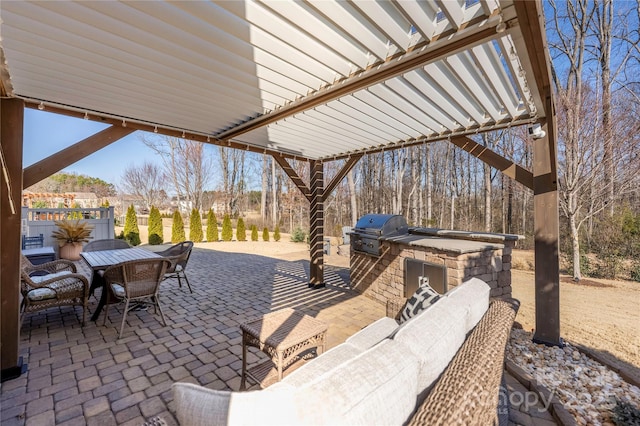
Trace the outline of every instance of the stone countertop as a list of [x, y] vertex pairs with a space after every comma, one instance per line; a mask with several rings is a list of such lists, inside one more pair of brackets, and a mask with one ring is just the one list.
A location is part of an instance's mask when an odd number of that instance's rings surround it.
[[409, 234], [417, 235], [439, 237], [454, 239], [495, 243], [514, 242], [526, 238], [523, 235], [491, 233], [485, 232], [477, 232], [454, 230], [435, 228], [409, 227]]
[[422, 247], [459, 254], [476, 253], [491, 250], [500, 250], [504, 248], [504, 244], [488, 242], [474, 241], [450, 238], [444, 238], [440, 236], [429, 236], [409, 234], [404, 235], [384, 237], [380, 240], [416, 247]]

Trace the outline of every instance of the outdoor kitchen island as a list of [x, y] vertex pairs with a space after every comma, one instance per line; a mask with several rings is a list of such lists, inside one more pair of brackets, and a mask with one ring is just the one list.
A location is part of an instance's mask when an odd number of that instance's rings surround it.
[[377, 252], [366, 251], [353, 244], [353, 233], [350, 251], [350, 280], [352, 288], [369, 297], [385, 304], [387, 300], [411, 296], [422, 280], [428, 279], [431, 286], [441, 294], [475, 276], [491, 286], [491, 297], [511, 297], [511, 255], [517, 241], [524, 237], [516, 235], [458, 231], [430, 228], [409, 228], [404, 232], [382, 233], [378, 238], [379, 246]]

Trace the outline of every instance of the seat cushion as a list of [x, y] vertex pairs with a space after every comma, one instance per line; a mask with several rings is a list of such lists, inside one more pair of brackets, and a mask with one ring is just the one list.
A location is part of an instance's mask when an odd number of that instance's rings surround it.
[[347, 339], [346, 343], [358, 348], [362, 351], [369, 349], [384, 339], [388, 337], [397, 329], [399, 325], [393, 318], [383, 317], [367, 326]]
[[58, 272], [44, 275], [30, 276], [30, 279], [35, 283], [39, 283], [56, 278], [62, 277], [64, 276], [73, 273], [70, 271], [62, 271]]
[[264, 390], [243, 392], [218, 391], [187, 383], [176, 383], [172, 386], [177, 416], [179, 424], [195, 426], [224, 424], [253, 425], [330, 425], [347, 424], [351, 425], [392, 424], [403, 424], [411, 414], [416, 404], [416, 379], [418, 372], [418, 360], [402, 346], [390, 340], [386, 340], [326, 373], [319, 375], [302, 387], [296, 388], [283, 381]]
[[430, 387], [444, 370], [465, 340], [468, 308], [462, 304], [457, 304], [445, 297], [441, 297], [439, 301], [429, 308], [403, 324], [393, 336], [394, 340], [406, 346], [406, 350], [414, 354], [420, 361], [420, 371], [418, 377], [418, 393], [422, 393]]
[[32, 290], [27, 293], [27, 296], [29, 300], [34, 302], [46, 300], [51, 299], [56, 299], [56, 292], [49, 288], [38, 288]]
[[417, 381], [419, 370], [419, 360], [402, 345], [387, 338], [375, 346], [339, 366], [297, 390], [297, 396], [306, 402], [300, 416], [302, 423], [313, 424], [346, 425], [403, 424], [413, 411], [416, 403]]
[[123, 298], [127, 295], [123, 286], [117, 283], [111, 283], [111, 288], [114, 295], [119, 298]]
[[451, 290], [446, 295], [447, 298], [457, 303], [467, 305], [469, 310], [464, 331], [467, 333], [471, 331], [485, 314], [489, 306], [490, 286], [483, 281], [477, 278], [472, 278]]
[[180, 425], [200, 426], [233, 424], [242, 425], [271, 425], [294, 424], [299, 423], [297, 417], [298, 411], [295, 400], [295, 389], [284, 387], [270, 388], [258, 391], [235, 392], [212, 390], [195, 384], [178, 382], [172, 385], [173, 395], [176, 406], [176, 414]]
[[336, 368], [364, 351], [365, 350], [347, 343], [343, 343], [333, 348], [314, 359], [285, 377], [282, 381], [277, 384], [286, 384], [297, 388], [305, 385], [323, 374]]

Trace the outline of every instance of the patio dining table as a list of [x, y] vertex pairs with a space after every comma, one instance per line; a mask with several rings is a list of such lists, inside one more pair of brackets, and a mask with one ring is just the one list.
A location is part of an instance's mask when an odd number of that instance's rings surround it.
[[85, 252], [79, 253], [83, 260], [93, 269], [93, 274], [91, 288], [102, 287], [102, 293], [97, 307], [91, 318], [92, 321], [96, 321], [106, 303], [107, 297], [107, 291], [103, 277], [97, 272], [103, 270], [111, 266], [127, 261], [157, 258], [163, 257], [154, 252], [139, 248], [129, 248], [127, 249], [120, 249]]

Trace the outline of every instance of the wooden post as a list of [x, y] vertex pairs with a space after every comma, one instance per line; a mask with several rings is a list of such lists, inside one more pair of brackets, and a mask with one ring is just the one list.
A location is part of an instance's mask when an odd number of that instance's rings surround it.
[[0, 237], [0, 358], [0, 380], [3, 381], [19, 377], [26, 369], [19, 354], [20, 323], [19, 319], [20, 289], [20, 256], [22, 185], [23, 137], [24, 102], [20, 99], [0, 99], [0, 142], [4, 159], [0, 195], [0, 227], [2, 231]]
[[310, 205], [310, 250], [311, 258], [309, 287], [316, 288], [320, 288], [325, 287], [323, 271], [323, 248], [324, 243], [323, 239], [324, 233], [324, 204], [323, 200], [324, 186], [323, 163], [317, 160], [312, 160], [310, 163], [310, 190], [311, 194]]
[[552, 106], [550, 106], [548, 120], [552, 123], [542, 126], [547, 136], [534, 140], [533, 157], [534, 193], [534, 213], [535, 273], [535, 306], [536, 324], [533, 339], [537, 343], [562, 346], [562, 341], [560, 337], [559, 251], [558, 243], [559, 237], [559, 219], [556, 160], [557, 156], [555, 124], [552, 113]]

